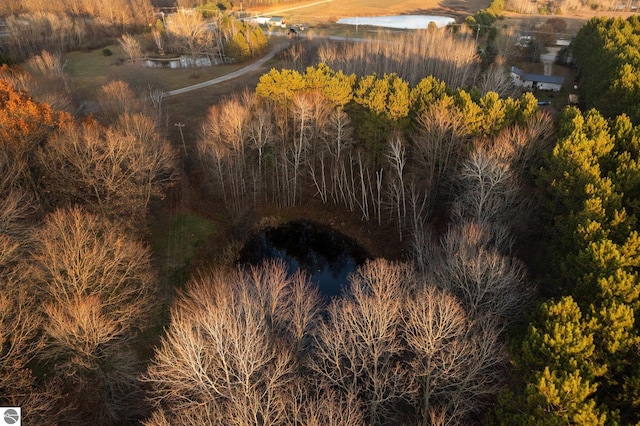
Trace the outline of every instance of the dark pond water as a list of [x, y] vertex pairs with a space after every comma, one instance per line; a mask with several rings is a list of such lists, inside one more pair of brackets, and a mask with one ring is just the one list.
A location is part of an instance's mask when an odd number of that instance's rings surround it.
[[240, 263], [259, 264], [266, 260], [279, 259], [284, 260], [291, 274], [301, 267], [319, 287], [321, 294], [329, 297], [339, 295], [342, 289], [348, 282], [347, 277], [351, 273], [369, 257], [365, 250], [352, 239], [336, 231], [329, 227], [306, 221], [293, 221], [275, 228], [268, 226], [248, 241], [240, 252]]

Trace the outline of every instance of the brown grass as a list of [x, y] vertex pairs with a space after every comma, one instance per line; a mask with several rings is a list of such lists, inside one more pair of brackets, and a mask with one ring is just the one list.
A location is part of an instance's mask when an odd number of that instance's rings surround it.
[[253, 14], [276, 13], [283, 10], [282, 15], [286, 17], [292, 22], [306, 23], [315, 25], [329, 22], [333, 23], [338, 19], [351, 16], [370, 16], [408, 14], [441, 14], [462, 19], [466, 16], [474, 13], [478, 10], [487, 7], [491, 0], [401, 0], [397, 1], [379, 0], [334, 0], [329, 2], [302, 8], [297, 7], [314, 2], [306, 2], [268, 7], [256, 8], [248, 11]]

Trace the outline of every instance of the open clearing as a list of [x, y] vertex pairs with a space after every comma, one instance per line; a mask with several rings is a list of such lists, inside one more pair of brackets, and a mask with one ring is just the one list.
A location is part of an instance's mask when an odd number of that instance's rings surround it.
[[355, 16], [371, 16], [413, 14], [438, 15], [451, 16], [460, 21], [479, 10], [488, 6], [490, 0], [402, 0], [398, 1], [380, 0], [333, 0], [333, 1], [302, 7], [305, 3], [283, 5], [271, 7], [264, 7], [246, 10], [253, 14], [274, 14], [281, 10], [283, 15], [288, 17], [290, 23], [314, 24], [333, 24], [340, 18]]

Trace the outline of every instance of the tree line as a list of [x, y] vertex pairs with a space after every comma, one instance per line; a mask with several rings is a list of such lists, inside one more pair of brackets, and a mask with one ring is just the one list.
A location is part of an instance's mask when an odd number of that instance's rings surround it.
[[207, 2], [192, 10], [180, 9], [169, 15], [156, 16], [149, 0], [119, 0], [112, 2], [75, 1], [52, 4], [33, 0], [14, 5], [8, 0], [5, 4], [0, 4], [0, 16], [6, 16], [0, 52], [5, 56], [4, 62], [23, 62], [45, 51], [60, 53], [80, 49], [92, 49], [104, 46], [118, 39], [127, 59], [131, 62], [141, 59], [146, 48], [132, 34], [144, 33], [160, 54], [175, 53], [187, 55], [194, 64], [199, 56], [208, 56], [222, 63], [226, 62], [225, 56], [239, 60], [251, 58], [267, 46], [267, 40], [261, 28], [244, 23], [227, 14], [223, 6]]
[[116, 0], [107, 2], [97, 1], [61, 1], [55, 3], [37, 0], [5, 0], [0, 3], [0, 16], [4, 17], [6, 37], [2, 39], [2, 53], [15, 62], [21, 62], [44, 50], [63, 52], [75, 49], [103, 46], [105, 41], [124, 33], [135, 33], [140, 31], [150, 23], [155, 21], [151, 3], [146, 0]]
[[514, 389], [504, 394], [499, 410], [503, 424], [635, 424], [639, 421], [640, 389], [638, 318], [640, 303], [640, 286], [638, 282], [638, 192], [639, 186], [638, 149], [640, 130], [624, 115], [608, 121], [596, 109], [584, 112], [569, 107], [559, 120], [559, 140], [538, 175], [540, 188], [545, 191], [544, 212], [550, 223], [540, 250], [540, 267], [547, 271], [541, 275], [540, 290], [545, 299], [532, 316], [528, 329], [513, 342]]
[[497, 413], [503, 424], [637, 424], [640, 403], [638, 313], [640, 292], [637, 259], [638, 140], [636, 88], [633, 84], [637, 59], [637, 18], [632, 17], [627, 20], [594, 18], [580, 30], [571, 47], [579, 68], [582, 104], [598, 108], [582, 112], [575, 108], [567, 108], [558, 119], [558, 142], [537, 174], [538, 187], [544, 192], [543, 217], [548, 224], [543, 236], [544, 240], [531, 264], [539, 271], [542, 302], [531, 316], [529, 327], [512, 338], [513, 386], [501, 395]]
[[[247, 203], [271, 202], [281, 206], [297, 205], [313, 193], [324, 202], [340, 204], [360, 213], [364, 219], [382, 221], [387, 214], [405, 224], [412, 215], [410, 204], [430, 212], [451, 194], [451, 176], [476, 140], [496, 138], [510, 145], [509, 136], [495, 138], [502, 132], [515, 126], [522, 129], [524, 145], [545, 130], [538, 122], [536, 99], [528, 93], [519, 99], [503, 99], [493, 92], [484, 95], [459, 89], [452, 90], [434, 77], [426, 77], [413, 88], [395, 74], [356, 76], [334, 71], [323, 63], [301, 73], [291, 70], [273, 70], [262, 76], [254, 94], [249, 92], [235, 96], [210, 109], [197, 145], [198, 155], [211, 188], [238, 211]], [[527, 148], [519, 147], [517, 155], [528, 156], [519, 167], [528, 167], [527, 163], [539, 154], [523, 153]]]

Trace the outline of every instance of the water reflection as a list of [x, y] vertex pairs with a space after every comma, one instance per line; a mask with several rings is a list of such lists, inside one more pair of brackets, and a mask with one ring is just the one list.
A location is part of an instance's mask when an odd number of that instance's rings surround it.
[[240, 263], [259, 264], [266, 260], [281, 259], [286, 263], [289, 271], [293, 272], [299, 268], [304, 270], [319, 287], [321, 293], [327, 296], [335, 296], [340, 294], [342, 287], [347, 284], [347, 277], [352, 272], [369, 257], [365, 250], [353, 240], [329, 227], [306, 221], [293, 221], [275, 228], [269, 227], [264, 229], [245, 244], [240, 254]]

